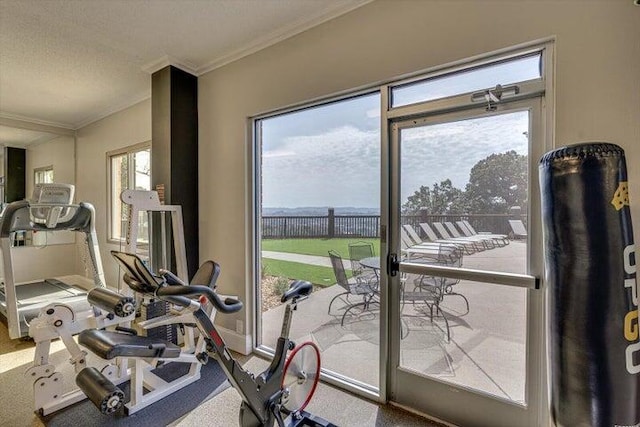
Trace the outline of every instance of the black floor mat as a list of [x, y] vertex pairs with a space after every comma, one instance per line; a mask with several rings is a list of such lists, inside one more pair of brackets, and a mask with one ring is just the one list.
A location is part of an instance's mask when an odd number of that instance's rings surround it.
[[[122, 409], [114, 415], [104, 415], [87, 399], [48, 416], [41, 418], [45, 425], [53, 427], [74, 426], [110, 427], [117, 426], [165, 426], [183, 416], [228, 387], [225, 374], [215, 360], [210, 360], [208, 364], [202, 367], [200, 380], [127, 417]], [[189, 365], [181, 363], [170, 363], [153, 371], [166, 381], [170, 381], [180, 376]], [[125, 394], [125, 400], [129, 401], [129, 381], [118, 386]]]

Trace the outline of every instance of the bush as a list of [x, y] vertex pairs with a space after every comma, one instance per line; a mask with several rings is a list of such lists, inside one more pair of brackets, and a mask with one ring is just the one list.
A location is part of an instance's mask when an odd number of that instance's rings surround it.
[[284, 294], [289, 288], [290, 283], [289, 279], [285, 277], [279, 276], [276, 281], [274, 286], [274, 290], [276, 294], [280, 296]]

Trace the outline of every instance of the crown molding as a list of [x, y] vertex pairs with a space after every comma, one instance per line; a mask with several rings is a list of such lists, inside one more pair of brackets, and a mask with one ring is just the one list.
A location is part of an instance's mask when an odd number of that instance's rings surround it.
[[363, 0], [344, 6], [338, 6], [332, 9], [318, 14], [310, 19], [300, 19], [278, 30], [259, 38], [243, 48], [232, 51], [197, 68], [195, 76], [200, 76], [228, 64], [278, 43], [319, 25], [323, 23], [338, 17], [370, 3], [375, 0]]
[[157, 59], [146, 64], [141, 67], [142, 71], [152, 74], [168, 66], [173, 66], [182, 70], [186, 72], [197, 76], [197, 67], [187, 61], [183, 61], [168, 55], [166, 55]]
[[60, 135], [64, 135], [71, 136], [75, 135], [75, 128], [71, 124], [51, 122], [41, 120], [29, 117], [0, 112], [0, 125], [22, 129], [44, 132]]

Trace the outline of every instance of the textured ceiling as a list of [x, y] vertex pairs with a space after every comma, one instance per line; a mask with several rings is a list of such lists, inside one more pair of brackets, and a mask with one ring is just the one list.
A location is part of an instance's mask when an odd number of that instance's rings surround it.
[[0, 0], [0, 117], [75, 129], [135, 103], [150, 96], [150, 73], [171, 63], [198, 75], [260, 49], [367, 3], [372, 0], [76, 0]]

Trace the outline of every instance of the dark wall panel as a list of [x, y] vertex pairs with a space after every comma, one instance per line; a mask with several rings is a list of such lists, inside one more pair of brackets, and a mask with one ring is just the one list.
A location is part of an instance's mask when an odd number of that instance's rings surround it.
[[192, 277], [199, 265], [198, 215], [198, 122], [197, 99], [197, 77], [174, 67], [166, 67], [152, 75], [152, 186], [164, 185], [166, 204], [182, 205], [189, 277]]
[[25, 199], [26, 197], [26, 150], [21, 148], [5, 147], [4, 150], [4, 165], [5, 187], [5, 201], [7, 203]]

